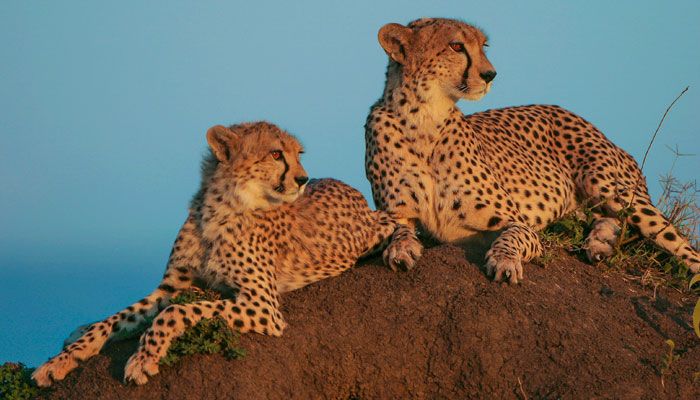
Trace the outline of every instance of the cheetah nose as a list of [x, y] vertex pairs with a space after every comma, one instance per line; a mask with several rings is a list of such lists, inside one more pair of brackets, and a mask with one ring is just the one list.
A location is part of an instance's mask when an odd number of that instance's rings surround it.
[[490, 70], [491, 71], [482, 72], [480, 75], [485, 82], [488, 83], [492, 81], [496, 76], [497, 75], [496, 71]]
[[309, 179], [307, 176], [299, 176], [297, 177], [293, 178], [300, 187], [306, 183]]

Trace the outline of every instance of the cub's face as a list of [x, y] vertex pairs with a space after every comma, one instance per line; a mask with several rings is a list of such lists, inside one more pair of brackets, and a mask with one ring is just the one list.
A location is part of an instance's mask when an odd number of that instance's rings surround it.
[[479, 29], [459, 21], [447, 19], [425, 18], [411, 22], [407, 27], [397, 24], [387, 24], [379, 30], [379, 41], [391, 59], [402, 66], [402, 77], [405, 83], [414, 83], [418, 91], [437, 90], [456, 101], [457, 99], [478, 100], [489, 92], [492, 82], [496, 75], [495, 69], [485, 55], [484, 47], [487, 46], [487, 38]]
[[229, 127], [215, 126], [208, 131], [207, 138], [213, 153], [219, 161], [214, 177], [230, 184], [232, 192], [248, 209], [267, 209], [278, 206], [282, 203], [296, 200], [304, 191], [308, 177], [300, 161], [300, 154], [304, 152], [301, 144], [292, 136], [275, 126], [266, 122], [254, 122]]

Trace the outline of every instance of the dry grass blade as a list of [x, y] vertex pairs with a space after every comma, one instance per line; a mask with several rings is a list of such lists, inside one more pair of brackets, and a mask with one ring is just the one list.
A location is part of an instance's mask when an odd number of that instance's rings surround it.
[[[687, 86], [668, 107], [662, 117], [654, 133], [643, 158], [642, 163], [640, 167], [640, 171], [643, 171], [649, 152], [652, 146], [659, 131], [661, 126], [670, 110], [681, 97], [689, 90], [689, 86]], [[632, 191], [631, 197], [629, 203], [626, 207], [631, 207], [634, 202], [635, 195], [642, 178], [643, 174], [640, 174], [639, 178], [638, 178]], [[623, 218], [622, 225], [620, 233], [620, 238], [625, 238], [627, 226], [627, 218]], [[623, 240], [619, 241], [617, 246], [618, 251]]]

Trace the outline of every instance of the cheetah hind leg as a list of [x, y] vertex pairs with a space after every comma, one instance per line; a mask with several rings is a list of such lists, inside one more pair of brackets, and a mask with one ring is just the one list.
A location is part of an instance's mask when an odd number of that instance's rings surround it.
[[385, 265], [389, 266], [393, 271], [404, 270], [411, 270], [415, 265], [422, 254], [423, 246], [415, 233], [414, 229], [409, 225], [401, 224], [397, 224], [397, 227], [392, 236], [391, 241], [383, 253], [383, 258]]
[[[640, 181], [633, 197], [630, 190], [617, 190], [617, 183], [609, 179], [602, 182], [594, 181], [592, 176], [585, 174], [577, 184], [585, 197], [596, 199], [606, 198], [605, 194], [616, 193], [616, 195], [608, 198], [601, 208], [606, 215], [615, 215], [623, 208], [623, 204], [631, 204], [631, 214], [627, 218], [627, 222], [632, 226], [638, 229], [641, 235], [653, 241], [657, 246], [678, 257], [686, 264], [693, 273], [700, 273], [700, 255], [685, 238], [679, 235], [672, 223], [653, 205], [644, 182]], [[606, 250], [605, 240], [612, 236], [614, 219], [606, 218], [607, 222], [597, 222], [587, 244], [593, 248], [599, 247]], [[591, 251], [587, 250], [590, 260], [604, 256], [604, 251]], [[636, 175], [641, 175], [641, 171], [635, 171]], [[603, 239], [598, 241], [594, 234]], [[615, 242], [609, 245], [614, 247]]]

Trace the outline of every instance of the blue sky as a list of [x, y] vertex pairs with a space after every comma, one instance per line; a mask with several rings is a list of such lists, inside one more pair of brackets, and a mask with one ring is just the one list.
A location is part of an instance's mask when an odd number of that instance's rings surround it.
[[[460, 18], [483, 28], [490, 37], [489, 57], [499, 74], [490, 93], [482, 101], [458, 104], [465, 113], [506, 106], [537, 103], [557, 104], [581, 114], [640, 162], [648, 143], [667, 106], [687, 85], [692, 87], [669, 113], [644, 169], [654, 198], [658, 197], [658, 176], [669, 170], [675, 156], [663, 146], [678, 146], [682, 152], [700, 154], [700, 2], [694, 1], [540, 1], [518, 2], [453, 1], [257, 2], [149, 2], [35, 1], [0, 2], [0, 225], [0, 300], [0, 361], [22, 361], [34, 367], [59, 351], [63, 339], [79, 324], [104, 318], [148, 294], [159, 282], [173, 241], [186, 215], [186, 205], [198, 186], [198, 163], [206, 147], [205, 133], [212, 125], [266, 119], [297, 135], [308, 150], [302, 161], [311, 176], [339, 178], [361, 190], [369, 198], [369, 186], [364, 176], [364, 123], [369, 107], [381, 94], [387, 60], [375, 37], [381, 25], [428, 16]], [[696, 179], [700, 165], [698, 156], [679, 159], [674, 171], [681, 180]]]

